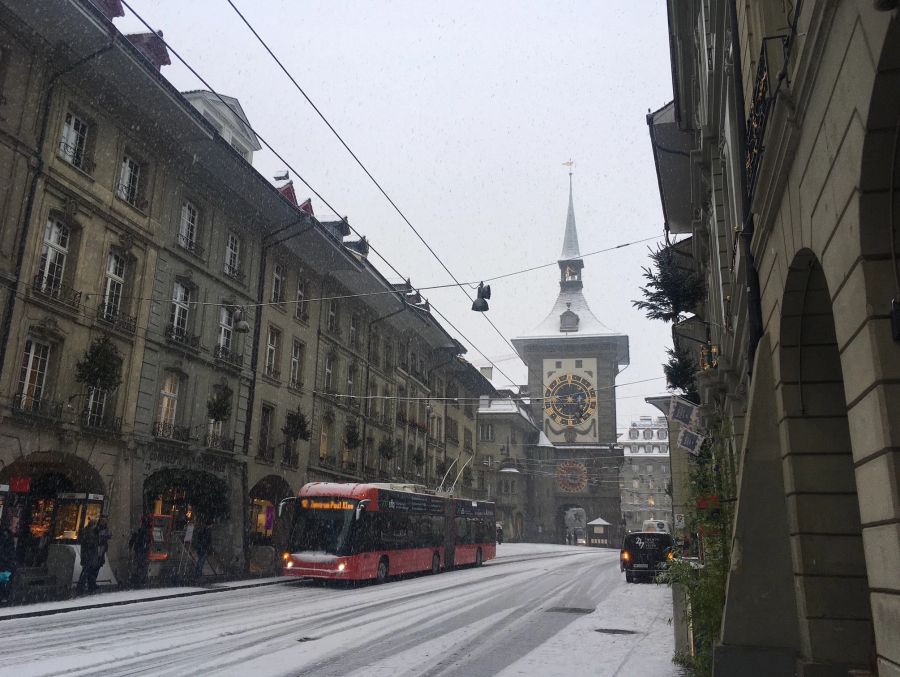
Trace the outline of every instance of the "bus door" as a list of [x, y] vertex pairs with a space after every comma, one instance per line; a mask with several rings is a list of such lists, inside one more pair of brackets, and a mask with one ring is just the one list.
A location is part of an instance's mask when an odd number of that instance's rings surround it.
[[276, 557], [281, 557], [283, 552], [286, 552], [291, 541], [290, 537], [296, 518], [296, 511], [298, 504], [298, 497], [289, 497], [284, 499], [278, 504], [277, 513], [272, 532], [272, 543]]
[[455, 517], [455, 499], [450, 499], [445, 502], [445, 517], [446, 527], [444, 531], [444, 535], [445, 539], [444, 546], [445, 551], [444, 556], [444, 565], [447, 570], [455, 565], [456, 522]]

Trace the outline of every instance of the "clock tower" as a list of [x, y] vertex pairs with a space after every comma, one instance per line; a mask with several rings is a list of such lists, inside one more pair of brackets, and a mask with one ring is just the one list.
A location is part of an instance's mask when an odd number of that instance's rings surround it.
[[623, 453], [616, 445], [615, 379], [620, 370], [630, 362], [628, 337], [609, 328], [591, 311], [583, 292], [584, 261], [580, 254], [573, 202], [572, 177], [570, 172], [569, 201], [562, 251], [558, 262], [560, 274], [558, 297], [548, 316], [527, 334], [512, 339], [512, 343], [528, 368], [528, 389], [533, 417], [541, 429], [543, 445], [535, 448], [535, 462], [543, 469], [532, 478], [533, 523], [540, 525], [544, 539], [563, 543], [575, 531], [579, 537], [592, 538], [565, 516], [577, 508], [583, 509], [588, 521], [601, 517], [613, 526], [613, 535], [607, 531], [605, 546], [620, 547], [622, 519], [619, 499], [618, 472]]

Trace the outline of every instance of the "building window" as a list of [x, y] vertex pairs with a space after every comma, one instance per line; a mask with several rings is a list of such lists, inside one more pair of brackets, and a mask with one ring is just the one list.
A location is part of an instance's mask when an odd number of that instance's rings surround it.
[[333, 382], [334, 360], [332, 356], [328, 355], [325, 357], [324, 368], [324, 387], [326, 392], [329, 393], [333, 392]]
[[284, 268], [279, 264], [275, 264], [273, 270], [272, 292], [271, 301], [274, 303], [280, 303], [284, 302]]
[[126, 263], [125, 256], [115, 252], [110, 252], [107, 259], [106, 276], [103, 305], [101, 309], [101, 317], [109, 321], [115, 320], [119, 314], [122, 300], [124, 294]]
[[290, 374], [290, 385], [298, 389], [302, 387], [302, 378], [303, 364], [305, 349], [303, 343], [298, 339], [294, 338], [292, 344]]
[[280, 331], [270, 326], [268, 330], [265, 360], [265, 374], [270, 377], [276, 379], [280, 377], [280, 371], [277, 367], [280, 344]]
[[581, 360], [575, 360], [575, 368], [583, 368], [583, 361]]
[[482, 423], [479, 427], [479, 431], [480, 435], [479, 437], [480, 441], [487, 442], [494, 442], [494, 430], [492, 424]]
[[667, 444], [663, 444], [662, 446], [661, 444], [661, 451], [664, 455], [665, 454], [669, 453], [669, 449]]
[[105, 412], [108, 395], [108, 391], [101, 388], [89, 387], [88, 397], [84, 414], [84, 421], [88, 427], [101, 427], [105, 419]]
[[263, 405], [261, 409], [259, 439], [258, 457], [263, 460], [270, 461], [274, 460], [274, 448], [272, 444], [272, 429], [274, 417], [274, 410], [271, 406]]
[[647, 464], [647, 471], [648, 475], [651, 475], [653, 472], [653, 468], [654, 468], [653, 464]]
[[174, 426], [176, 419], [177, 405], [179, 392], [180, 380], [176, 373], [168, 372], [164, 379], [160, 394], [159, 423], [164, 426]]
[[122, 161], [117, 192], [118, 197], [133, 206], [138, 207], [138, 202], [140, 195], [141, 165], [132, 157], [125, 155]]
[[230, 352], [232, 348], [232, 344], [234, 325], [234, 310], [227, 306], [221, 306], [220, 310], [219, 329], [218, 346], [221, 350]]
[[638, 439], [639, 437], [639, 431], [635, 428], [631, 428], [629, 431], [629, 439]]
[[357, 346], [359, 337], [358, 330], [359, 319], [357, 315], [353, 314], [350, 318], [349, 331], [349, 342], [351, 347], [356, 348]]
[[197, 252], [199, 213], [195, 205], [187, 200], [182, 203], [179, 226], [178, 243], [181, 247], [191, 252]]
[[639, 445], [638, 448], [638, 452], [641, 453], [645, 453], [646, 449], [644, 445]]
[[335, 300], [331, 300], [328, 302], [327, 319], [326, 327], [329, 332], [336, 333], [337, 329], [337, 304]]
[[44, 396], [45, 383], [49, 360], [50, 346], [29, 336], [26, 340], [21, 368], [18, 398], [17, 404], [19, 408], [29, 411], [39, 409]]
[[304, 321], [308, 319], [309, 312], [308, 307], [308, 281], [302, 277], [298, 280], [297, 291], [297, 301], [295, 309], [295, 315], [297, 319]]
[[465, 427], [464, 432], [464, 449], [468, 451], [473, 451], [473, 434], [471, 430]]
[[667, 439], [667, 430], [665, 429], [661, 429], [659, 430], [658, 431], [658, 438], [662, 440]]
[[83, 171], [88, 171], [87, 150], [88, 133], [90, 126], [85, 120], [67, 111], [60, 141], [59, 154], [62, 159]]
[[639, 465], [637, 464], [632, 464], [632, 472], [635, 473], [639, 473]]
[[[351, 396], [355, 395], [356, 366], [351, 364], [347, 369], [346, 394]], [[352, 397], [348, 402], [352, 406], [358, 404]]]
[[173, 289], [172, 305], [170, 319], [170, 332], [173, 337], [178, 338], [184, 338], [187, 333], [187, 327], [189, 315], [190, 293], [190, 289], [183, 283], [175, 281]]
[[46, 223], [40, 267], [38, 288], [44, 293], [55, 295], [59, 293], [62, 285], [68, 253], [70, 234], [69, 228], [56, 219], [51, 219]]
[[661, 453], [660, 452], [660, 448], [658, 445], [654, 445], [652, 448], [652, 453], [657, 454]]
[[240, 277], [240, 238], [233, 232], [228, 234], [226, 242], [226, 246], [224, 268], [224, 273], [231, 278], [236, 278]]
[[653, 431], [649, 429], [645, 429], [643, 432], [643, 437], [646, 441], [653, 438]]
[[319, 457], [320, 461], [324, 460], [328, 457], [330, 449], [331, 427], [331, 421], [327, 420], [322, 420], [320, 432], [319, 449]]

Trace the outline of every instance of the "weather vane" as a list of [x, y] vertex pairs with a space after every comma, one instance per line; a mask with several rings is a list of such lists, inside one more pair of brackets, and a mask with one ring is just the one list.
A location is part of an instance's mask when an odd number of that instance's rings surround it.
[[569, 175], [571, 176], [573, 172], [572, 173], [573, 168], [575, 165], [574, 161], [570, 158], [567, 162], [563, 162], [562, 164], [563, 166], [567, 166], [569, 169]]

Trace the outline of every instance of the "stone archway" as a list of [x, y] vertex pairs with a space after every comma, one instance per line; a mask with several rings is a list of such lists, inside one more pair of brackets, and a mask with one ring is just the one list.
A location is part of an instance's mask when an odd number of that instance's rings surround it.
[[[54, 544], [74, 543], [88, 519], [99, 515], [103, 507], [108, 505], [109, 498], [106, 494], [106, 486], [98, 470], [83, 458], [59, 451], [38, 451], [27, 455], [0, 469], [0, 484], [10, 484], [12, 490], [3, 514], [3, 526], [12, 528], [17, 538], [17, 557], [20, 563], [28, 566], [43, 565], [47, 559], [50, 546]], [[91, 497], [90, 506], [85, 502]]]
[[563, 543], [568, 543], [570, 538], [586, 538], [587, 512], [583, 505], [574, 502], [562, 504], [560, 508], [557, 523], [558, 542]]
[[780, 430], [788, 527], [790, 536], [799, 627], [801, 659], [808, 665], [832, 668], [872, 667], [874, 641], [857, 492], [841, 358], [836, 337], [832, 303], [826, 278], [818, 259], [809, 249], [799, 251], [788, 270], [782, 306], [776, 389], [780, 406]]
[[249, 555], [248, 568], [253, 573], [273, 573], [279, 561], [277, 555], [286, 545], [289, 530], [277, 528], [277, 513], [278, 505], [282, 499], [297, 495], [284, 478], [274, 474], [263, 477], [249, 491], [249, 528], [248, 539]]

